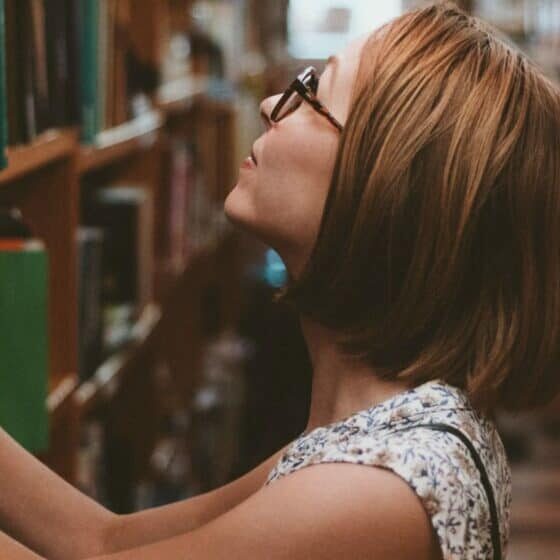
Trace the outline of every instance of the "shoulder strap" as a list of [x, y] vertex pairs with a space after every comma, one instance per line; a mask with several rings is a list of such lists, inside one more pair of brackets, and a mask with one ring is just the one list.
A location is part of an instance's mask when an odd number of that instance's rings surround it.
[[468, 449], [481, 475], [481, 480], [485, 490], [489, 504], [492, 526], [493, 560], [502, 560], [500, 532], [496, 504], [492, 487], [484, 465], [478, 453], [469, 438], [460, 430], [447, 424], [439, 423], [427, 423], [407, 426], [394, 431], [402, 431], [422, 427], [428, 428], [433, 430], [451, 433], [460, 439]]

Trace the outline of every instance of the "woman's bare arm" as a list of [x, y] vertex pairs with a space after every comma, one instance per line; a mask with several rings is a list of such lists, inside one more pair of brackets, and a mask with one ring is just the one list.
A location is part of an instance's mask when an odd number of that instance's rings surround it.
[[3, 560], [46, 560], [14, 540], [4, 533], [0, 531], [0, 557]]
[[70, 485], [26, 451], [0, 428], [0, 529], [49, 559], [64, 560], [75, 560], [115, 552], [148, 544], [193, 530], [200, 527], [236, 506], [262, 487], [268, 475], [286, 448], [281, 449], [245, 475], [215, 490], [172, 504], [127, 515], [115, 515]]
[[[106, 552], [105, 540], [112, 522], [118, 517], [73, 487], [49, 469], [19, 445], [4, 431], [0, 428], [0, 529], [25, 545], [50, 559], [63, 560], [68, 559], [77, 560]], [[12, 557], [0, 554], [1, 559]]]
[[367, 465], [344, 463], [326, 463], [309, 465], [280, 479], [256, 492], [234, 508], [196, 530], [148, 545], [98, 557], [92, 560], [322, 560], [329, 558], [391, 560], [441, 560], [441, 548], [429, 516], [421, 501], [407, 482], [391, 471]]
[[167, 539], [199, 528], [238, 505], [262, 488], [269, 473], [284, 453], [286, 446], [272, 455], [246, 474], [231, 482], [214, 490], [168, 505], [121, 516], [113, 523], [111, 533], [106, 540], [108, 552], [117, 552]]

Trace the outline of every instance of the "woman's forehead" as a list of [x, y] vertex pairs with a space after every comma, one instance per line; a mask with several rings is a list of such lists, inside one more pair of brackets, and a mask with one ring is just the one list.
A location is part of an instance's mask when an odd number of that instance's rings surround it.
[[324, 72], [330, 74], [331, 85], [336, 85], [339, 80], [344, 84], [347, 84], [349, 78], [357, 72], [362, 50], [369, 37], [369, 33], [360, 36], [348, 43], [344, 49], [335, 55], [329, 57], [328, 67]]
[[335, 55], [329, 58], [329, 62], [321, 78], [320, 89], [321, 95], [325, 101], [330, 101], [336, 114], [341, 117], [345, 117], [349, 105], [352, 88], [358, 69], [362, 50], [366, 42], [369, 37], [369, 33], [360, 36], [352, 41], [341, 51]]

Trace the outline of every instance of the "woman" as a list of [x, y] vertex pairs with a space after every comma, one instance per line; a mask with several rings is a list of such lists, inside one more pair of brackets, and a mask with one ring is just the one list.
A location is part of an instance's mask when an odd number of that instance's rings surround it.
[[307, 430], [250, 473], [216, 490], [178, 503], [125, 516], [114, 516], [60, 480], [4, 436], [0, 440], [1, 558], [196, 559], [297, 559], [350, 558], [452, 560], [505, 557], [509, 530], [510, 474], [504, 450], [492, 420], [496, 408], [526, 409], [552, 398], [558, 389], [557, 363], [560, 351], [560, 132], [560, 92], [524, 56], [450, 3], [409, 12], [354, 42], [329, 62], [319, 82], [313, 70], [304, 71], [284, 94], [263, 100], [261, 111], [267, 130], [256, 142], [224, 207], [228, 218], [279, 251], [289, 271], [289, 286], [280, 296], [299, 312], [313, 367], [312, 399]]

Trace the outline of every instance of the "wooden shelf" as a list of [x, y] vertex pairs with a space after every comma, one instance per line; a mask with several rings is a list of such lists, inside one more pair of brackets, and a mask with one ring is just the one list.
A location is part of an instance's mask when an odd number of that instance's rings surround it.
[[140, 318], [133, 328], [132, 339], [127, 347], [107, 359], [96, 371], [91, 379], [80, 384], [74, 393], [74, 400], [81, 411], [86, 414], [95, 408], [97, 404], [111, 399], [117, 391], [120, 385], [123, 372], [138, 348], [144, 344], [154, 330], [161, 318], [161, 310], [158, 304], [150, 303], [145, 308]]
[[201, 78], [194, 80], [180, 80], [162, 87], [157, 97], [157, 108], [133, 120], [113, 128], [100, 132], [93, 146], [78, 146], [78, 131], [74, 129], [51, 130], [41, 134], [32, 144], [7, 148], [8, 167], [0, 171], [0, 186], [7, 184], [23, 176], [39, 169], [59, 159], [69, 156], [78, 149], [78, 170], [82, 174], [111, 164], [142, 150], [149, 149], [157, 139], [157, 131], [162, 127], [167, 116], [182, 113], [190, 108], [195, 101], [200, 101], [217, 109], [232, 110], [228, 104], [208, 99], [206, 95], [207, 91], [207, 81]]
[[[168, 251], [171, 203], [176, 204], [174, 179], [187, 204], [189, 183], [177, 169], [180, 154], [174, 152], [175, 142], [193, 146], [195, 171], [213, 203], [222, 204], [224, 191], [235, 179], [236, 167], [231, 165], [236, 146], [235, 104], [211, 96], [214, 89], [207, 77], [192, 76], [163, 84], [152, 97], [153, 107], [138, 118], [99, 133], [92, 145], [80, 144], [80, 127], [63, 127], [44, 132], [28, 145], [7, 148], [7, 168], [0, 171], [0, 198], [3, 206], [18, 208], [36, 235], [44, 241], [49, 255], [48, 301], [49, 381], [46, 404], [50, 425], [49, 449], [41, 456], [48, 466], [74, 485], [79, 479], [78, 459], [81, 427], [97, 414], [126, 429], [117, 435], [130, 447], [141, 446], [139, 464], [150, 444], [146, 434], [157, 427], [155, 420], [162, 411], [155, 374], [160, 363], [169, 366], [177, 376], [194, 369], [206, 343], [205, 312], [216, 316], [216, 329], [226, 325], [238, 298], [231, 290], [239, 274], [228, 254], [229, 246], [222, 244], [228, 232], [219, 228], [204, 243], [194, 248], [184, 260], [171, 264], [160, 261]], [[126, 346], [109, 357], [86, 381], [81, 382], [77, 369], [79, 361], [79, 248], [75, 239], [81, 224], [86, 223], [87, 197], [94, 189], [119, 184], [140, 184], [149, 196], [146, 221], [140, 234], [145, 265], [141, 273], [150, 283], [141, 292], [144, 305]], [[141, 61], [161, 70], [161, 61], [175, 28], [188, 29], [188, 22], [176, 19], [186, 17], [188, 3], [170, 0], [122, 2], [131, 8], [126, 24], [127, 42]], [[119, 114], [130, 101], [115, 83], [106, 93], [113, 96]], [[137, 471], [119, 483], [129, 490], [139, 481]], [[105, 456], [110, 468], [121, 469], [118, 457]], [[130, 409], [139, 415], [138, 422], [129, 423]], [[184, 379], [185, 389], [192, 380]], [[157, 259], [161, 267], [152, 265]]]
[[77, 146], [77, 131], [73, 129], [66, 129], [62, 130], [54, 130], [48, 131], [42, 134], [31, 144], [18, 147], [9, 147], [7, 150], [8, 166], [4, 170], [0, 171], [0, 185], [4, 185], [20, 177], [32, 172], [53, 162], [62, 158], [67, 157], [75, 151]]
[[77, 374], [68, 374], [51, 389], [48, 395], [46, 404], [48, 412], [52, 415], [56, 413], [69, 399], [78, 385], [78, 379]]
[[133, 120], [118, 126], [101, 132], [97, 137], [95, 146], [81, 146], [78, 167], [81, 174], [113, 163], [139, 151], [147, 149], [153, 145], [157, 138], [157, 132], [163, 124], [164, 118], [160, 110], [153, 110]]

